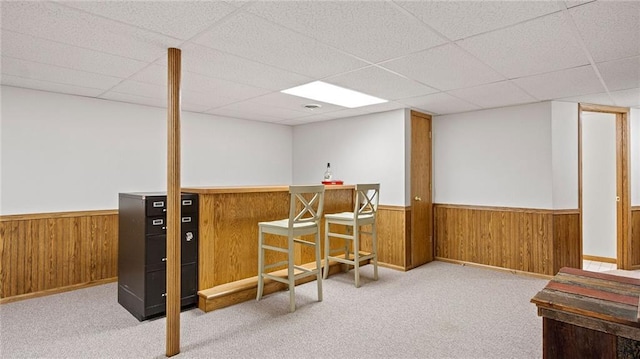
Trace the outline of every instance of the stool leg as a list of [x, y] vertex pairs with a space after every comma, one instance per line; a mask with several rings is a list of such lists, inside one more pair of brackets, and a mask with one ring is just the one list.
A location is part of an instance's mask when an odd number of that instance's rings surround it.
[[374, 280], [378, 280], [378, 270], [377, 249], [377, 231], [375, 221], [372, 225], [372, 251], [374, 255], [373, 257], [374, 271]]
[[262, 296], [263, 292], [263, 272], [264, 262], [263, 264], [264, 259], [263, 238], [263, 234], [262, 230], [259, 230], [259, 240], [258, 271], [258, 284], [256, 300], [260, 300]]
[[[350, 244], [349, 239], [344, 238], [344, 258], [345, 260], [349, 260], [350, 254]], [[349, 266], [348, 264], [344, 264], [345, 269], [344, 271], [345, 273], [349, 271]], [[347, 231], [349, 227], [347, 225]]]
[[360, 285], [359, 264], [360, 266], [359, 251], [360, 245], [359, 241], [360, 237], [358, 224], [354, 224], [353, 229], [353, 240], [354, 246], [353, 250], [354, 254], [354, 265], [355, 285], [357, 289]]
[[325, 262], [323, 272], [323, 278], [326, 279], [328, 278], [329, 268], [330, 242], [329, 233], [329, 221], [325, 219], [325, 237], [324, 258]]
[[318, 301], [323, 301], [322, 282], [322, 278], [321, 255], [321, 251], [320, 247], [321, 241], [319, 227], [317, 233], [316, 231], [315, 240], [316, 267], [317, 273], [317, 283], [318, 297]]
[[295, 312], [295, 289], [294, 266], [294, 242], [292, 237], [290, 236], [288, 240], [288, 275], [290, 298], [290, 312]]

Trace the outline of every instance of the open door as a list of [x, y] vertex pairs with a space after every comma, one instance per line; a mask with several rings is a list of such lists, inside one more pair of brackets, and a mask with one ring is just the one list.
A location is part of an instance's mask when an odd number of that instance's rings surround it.
[[[583, 226], [584, 217], [583, 208], [583, 181], [582, 170], [583, 162], [582, 133], [583, 125], [582, 112], [608, 113], [615, 115], [616, 178], [616, 221], [617, 265], [618, 269], [640, 269], [640, 262], [640, 258], [632, 261], [632, 251], [637, 252], [640, 248], [632, 243], [631, 228], [631, 210], [629, 144], [629, 108], [587, 104], [579, 104], [579, 198], [581, 247], [584, 239]], [[582, 254], [582, 247], [580, 253]]]

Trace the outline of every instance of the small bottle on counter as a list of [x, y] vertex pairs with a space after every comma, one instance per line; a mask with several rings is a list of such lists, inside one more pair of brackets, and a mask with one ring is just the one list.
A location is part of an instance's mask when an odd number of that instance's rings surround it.
[[327, 167], [325, 172], [324, 173], [324, 181], [331, 181], [333, 176], [332, 175], [331, 169], [330, 167], [330, 163], [327, 163]]

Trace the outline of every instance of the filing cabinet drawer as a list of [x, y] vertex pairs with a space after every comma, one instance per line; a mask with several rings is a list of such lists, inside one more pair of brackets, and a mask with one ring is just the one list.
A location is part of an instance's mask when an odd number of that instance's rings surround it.
[[[146, 220], [147, 229], [146, 234], [151, 235], [166, 234], [166, 217], [147, 217]], [[198, 225], [198, 219], [196, 215], [186, 214], [181, 217], [181, 230], [195, 230]]]
[[[166, 270], [159, 270], [157, 271], [147, 272], [146, 277], [146, 299], [147, 307], [152, 307], [166, 304]], [[181, 266], [181, 298], [193, 296], [193, 294], [197, 292], [197, 282], [196, 263]]]
[[[167, 201], [166, 196], [147, 196], [145, 200], [146, 200], [146, 215], [151, 217], [158, 216], [162, 216], [166, 215], [167, 207]], [[181, 213], [184, 214], [188, 213], [191, 214], [198, 212], [198, 196], [194, 194], [182, 194], [181, 199]]]
[[[154, 270], [164, 269], [166, 265], [166, 235], [162, 233], [162, 235], [147, 236], [147, 246], [146, 259], [147, 271]], [[197, 241], [198, 237], [197, 230], [183, 229], [181, 232], [181, 263], [183, 264], [192, 263], [197, 261]]]

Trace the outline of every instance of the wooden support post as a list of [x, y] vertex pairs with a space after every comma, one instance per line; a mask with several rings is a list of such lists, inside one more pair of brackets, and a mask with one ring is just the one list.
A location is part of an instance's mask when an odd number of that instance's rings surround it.
[[181, 263], [180, 244], [181, 212], [180, 201], [181, 197], [180, 170], [180, 99], [181, 74], [181, 49], [168, 48], [168, 101], [167, 105], [168, 115], [167, 131], [168, 135], [167, 170], [167, 228], [166, 244], [167, 253], [166, 276], [166, 356], [169, 357], [180, 353], [180, 327]]

